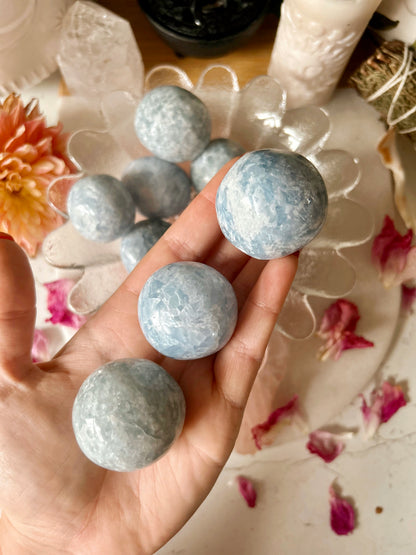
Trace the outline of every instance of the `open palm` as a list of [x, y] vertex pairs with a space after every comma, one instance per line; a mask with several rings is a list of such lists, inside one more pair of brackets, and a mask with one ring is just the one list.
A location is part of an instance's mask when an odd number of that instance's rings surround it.
[[[2, 554], [126, 554], [153, 553], [178, 531], [201, 503], [214, 484], [234, 445], [248, 395], [279, 312], [296, 271], [296, 256], [266, 262], [252, 259], [237, 250], [222, 236], [216, 220], [214, 200], [223, 169], [196, 198], [116, 292], [51, 361], [37, 365], [32, 364], [30, 355], [35, 317], [35, 300], [33, 280], [26, 256], [14, 242], [0, 239], [0, 506], [3, 512], [0, 522], [0, 542]], [[187, 410], [183, 432], [168, 453], [150, 467], [130, 473], [111, 472], [96, 466], [83, 455], [76, 443], [71, 424], [72, 405], [77, 392], [85, 378], [105, 362], [126, 357], [147, 358], [159, 363], [177, 380], [185, 395]], [[164, 357], [153, 349], [142, 336], [137, 319], [137, 297], [147, 278], [159, 267], [179, 260], [196, 260], [213, 266], [232, 282], [239, 304], [239, 318], [235, 332], [229, 343], [216, 355], [194, 361], [177, 361]]]

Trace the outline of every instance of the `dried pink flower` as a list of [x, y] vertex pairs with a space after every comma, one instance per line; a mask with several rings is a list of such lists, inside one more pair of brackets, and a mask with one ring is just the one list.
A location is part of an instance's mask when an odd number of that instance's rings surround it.
[[404, 284], [403, 283], [401, 287], [402, 289], [402, 306], [403, 310], [408, 311], [410, 310], [416, 298], [416, 287], [409, 287]]
[[43, 362], [49, 360], [49, 356], [48, 341], [46, 336], [44, 332], [39, 329], [35, 329], [33, 342], [31, 354], [32, 356], [32, 360], [34, 363]]
[[237, 476], [236, 480], [241, 494], [247, 503], [250, 508], [254, 508], [256, 504], [257, 493], [251, 480], [243, 476]]
[[[282, 422], [291, 423], [293, 416], [298, 412], [298, 396], [294, 394], [294, 397], [285, 405], [274, 410], [269, 416], [266, 421], [255, 426], [250, 430], [257, 449], [261, 450], [263, 446], [272, 444], [277, 430], [276, 429], [277, 424]], [[270, 434], [271, 431], [275, 432]]]
[[72, 281], [68, 279], [62, 279], [44, 284], [48, 291], [47, 306], [48, 309], [51, 314], [51, 318], [45, 320], [54, 324], [59, 324], [75, 328], [76, 329], [80, 328], [86, 320], [85, 316], [78, 315], [70, 310], [67, 305], [67, 297], [73, 285]]
[[369, 403], [368, 405], [363, 395], [361, 395], [362, 399], [362, 404], [361, 409], [363, 417], [363, 422], [365, 437], [373, 437], [381, 424], [387, 422], [399, 409], [407, 404], [402, 388], [398, 385], [391, 385], [388, 381], [384, 381], [382, 385], [378, 389], [374, 389], [371, 394]]
[[49, 205], [47, 199], [47, 188], [54, 178], [74, 172], [74, 167], [65, 154], [67, 135], [62, 133], [62, 124], [49, 128], [40, 112], [37, 103], [33, 101], [25, 106], [19, 96], [11, 93], [0, 105], [0, 179], [2, 184], [0, 188], [0, 230], [11, 235], [31, 256], [35, 255], [38, 247], [48, 233], [62, 223], [62, 219]]
[[326, 463], [332, 462], [337, 457], [338, 457], [345, 447], [345, 443], [334, 434], [327, 431], [317, 430], [309, 434], [309, 439], [306, 445], [307, 449], [313, 454], [320, 456]]
[[393, 220], [386, 214], [381, 232], [374, 239], [372, 249], [372, 259], [373, 263], [378, 269], [380, 278], [385, 287], [390, 287], [401, 283], [406, 280], [416, 276], [416, 247], [412, 247], [413, 231], [409, 229], [403, 236], [396, 229]]
[[330, 505], [330, 524], [333, 531], [338, 535], [346, 535], [351, 533], [355, 527], [355, 512], [351, 504], [336, 493], [332, 485], [329, 487]]
[[318, 356], [321, 361], [326, 360], [331, 356], [334, 360], [338, 360], [344, 350], [359, 348], [366, 348], [374, 346], [373, 342], [369, 341], [362, 337], [355, 334], [355, 330], [360, 317], [357, 306], [353, 303], [345, 299], [339, 299], [328, 307], [323, 316], [318, 334], [326, 343], [318, 350]]

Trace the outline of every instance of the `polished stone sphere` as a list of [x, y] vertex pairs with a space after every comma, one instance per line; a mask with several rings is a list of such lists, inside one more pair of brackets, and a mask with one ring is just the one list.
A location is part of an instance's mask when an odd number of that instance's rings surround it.
[[149, 218], [166, 218], [177, 215], [189, 204], [191, 191], [191, 182], [185, 171], [175, 164], [156, 157], [151, 156], [139, 158], [130, 163], [124, 171], [122, 180], [132, 197], [140, 213]]
[[138, 263], [160, 238], [170, 226], [169, 223], [159, 219], [142, 220], [135, 224], [131, 230], [121, 239], [120, 252], [121, 259], [127, 271], [131, 272]]
[[229, 139], [223, 138], [219, 138], [211, 141], [201, 154], [191, 162], [191, 179], [196, 190], [200, 192], [206, 185], [227, 162], [233, 158], [242, 155], [244, 151], [243, 147], [237, 143]]
[[134, 225], [135, 208], [130, 194], [123, 183], [109, 175], [91, 175], [79, 179], [70, 190], [67, 201], [67, 209], [70, 221], [77, 231], [84, 237], [92, 241], [107, 242], [113, 241], [127, 232]]
[[247, 153], [240, 158], [226, 174], [217, 192], [216, 207], [218, 222], [225, 237], [240, 250], [255, 258], [264, 260], [282, 257], [297, 251], [310, 242], [320, 231], [324, 223], [327, 211], [328, 200], [325, 184], [317, 169], [304, 156], [294, 153], [265, 149]]
[[210, 140], [211, 126], [210, 116], [206, 107], [200, 99], [192, 93], [180, 87], [171, 85], [163, 85], [155, 88], [146, 93], [137, 108], [134, 122], [137, 135], [142, 144], [158, 157], [172, 162], [181, 162], [193, 159], [201, 153]]
[[73, 407], [72, 420], [75, 436], [80, 448], [88, 458], [96, 464], [110, 470], [126, 472], [142, 468], [152, 463], [166, 453], [181, 431], [185, 415], [185, 400], [181, 389], [174, 379], [160, 366], [149, 360], [128, 358], [114, 361], [99, 368], [84, 381], [76, 397]]
[[218, 351], [228, 342], [234, 330], [237, 319], [237, 301], [233, 288], [223, 275], [211, 267], [197, 262], [176, 262], [163, 267], [150, 276], [140, 294], [138, 304], [138, 315], [141, 328], [146, 338], [155, 349], [167, 356], [182, 360], [202, 358]]

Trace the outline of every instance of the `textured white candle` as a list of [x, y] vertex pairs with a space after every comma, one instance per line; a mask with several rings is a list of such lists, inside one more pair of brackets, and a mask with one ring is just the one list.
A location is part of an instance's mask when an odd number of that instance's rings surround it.
[[284, 0], [281, 9], [281, 16], [272, 53], [268, 74], [278, 79], [287, 92], [289, 109], [311, 104], [321, 105], [327, 102], [337, 84], [354, 49], [376, 8], [380, 4], [380, 0]]

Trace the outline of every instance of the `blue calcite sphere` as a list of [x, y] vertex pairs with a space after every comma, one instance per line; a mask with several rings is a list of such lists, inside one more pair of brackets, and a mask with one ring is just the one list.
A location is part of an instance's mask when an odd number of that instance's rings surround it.
[[328, 201], [325, 184], [317, 169], [304, 157], [298, 154], [267, 149], [247, 153], [240, 158], [226, 174], [217, 192], [216, 209], [219, 224], [225, 237], [240, 250], [255, 258], [264, 260], [282, 257], [297, 251], [311, 241], [321, 229], [326, 217]]
[[193, 159], [201, 153], [210, 140], [211, 124], [209, 112], [201, 100], [192, 93], [180, 87], [171, 85], [155, 87], [145, 95], [138, 106], [134, 121], [136, 133], [142, 144], [156, 156], [172, 162], [181, 162]]
[[237, 301], [233, 288], [223, 275], [211, 267], [197, 262], [176, 262], [163, 267], [154, 273], [146, 282], [139, 296], [138, 307], [139, 322], [146, 338], [155, 349], [167, 356], [182, 360], [202, 358], [216, 352], [228, 342], [234, 330], [237, 319]]
[[67, 209], [70, 221], [80, 234], [90, 240], [102, 242], [113, 241], [128, 231], [134, 225], [135, 208], [130, 194], [123, 183], [109, 175], [91, 175], [80, 179], [74, 184], [69, 193], [67, 201]]
[[166, 218], [180, 214], [190, 202], [191, 182], [185, 171], [175, 164], [156, 157], [151, 156], [137, 159], [130, 163], [123, 173], [122, 180], [130, 193], [139, 211], [148, 218]]
[[196, 190], [200, 192], [205, 186], [228, 161], [235, 157], [243, 154], [244, 150], [242, 146], [235, 142], [225, 138], [213, 139], [202, 153], [191, 162], [191, 179]]
[[88, 458], [96, 464], [110, 470], [127, 472], [142, 468], [152, 463], [166, 453], [181, 431], [185, 415], [185, 400], [181, 389], [174, 379], [160, 366], [149, 360], [127, 358], [108, 363], [98, 369], [85, 380], [76, 397], [73, 407], [72, 420], [75, 436], [80, 448]]
[[120, 251], [121, 259], [128, 272], [131, 272], [138, 263], [160, 238], [170, 226], [169, 223], [159, 219], [152, 219], [138, 222], [133, 227], [121, 240]]

